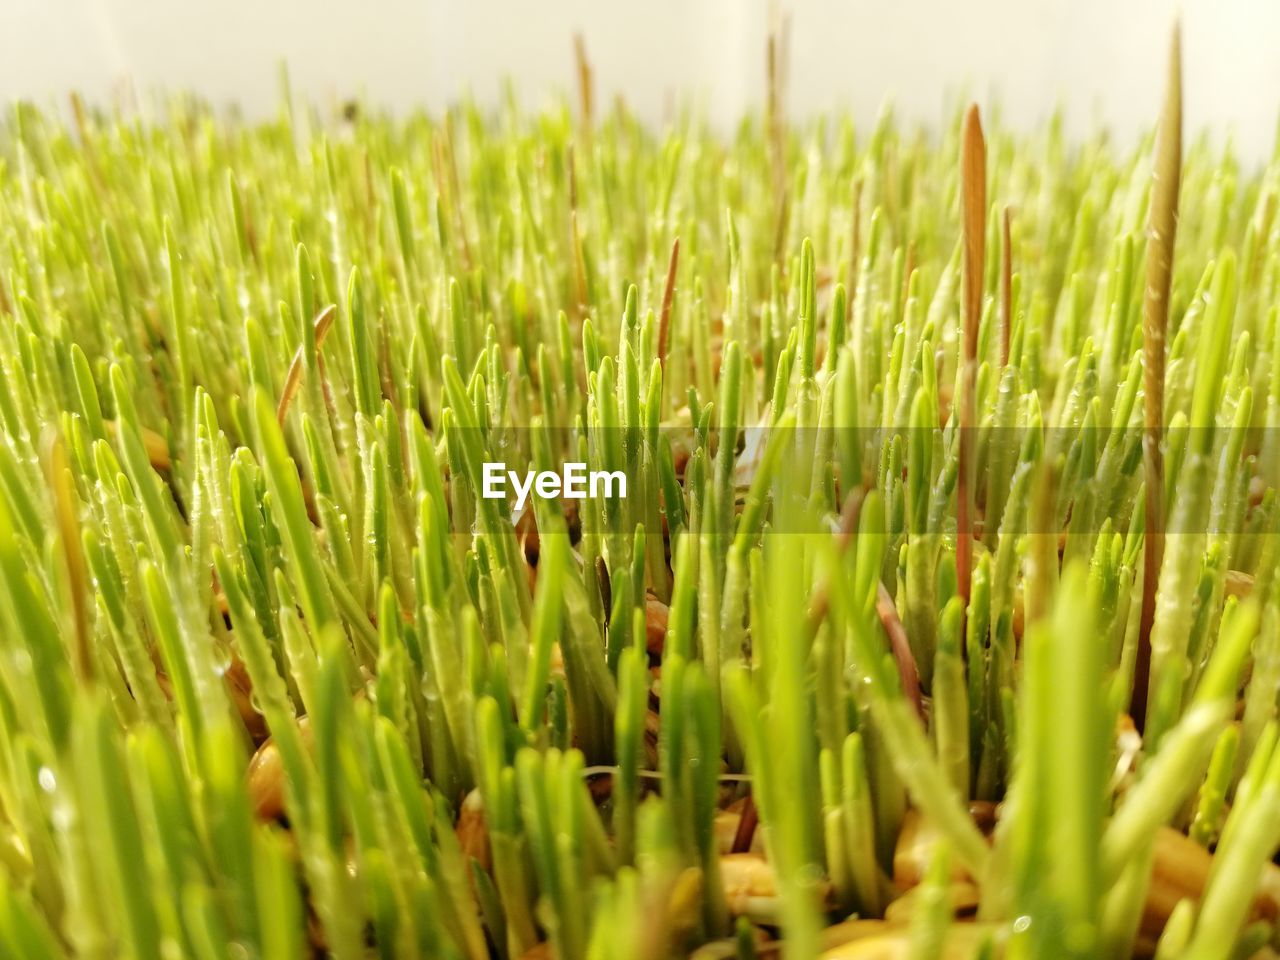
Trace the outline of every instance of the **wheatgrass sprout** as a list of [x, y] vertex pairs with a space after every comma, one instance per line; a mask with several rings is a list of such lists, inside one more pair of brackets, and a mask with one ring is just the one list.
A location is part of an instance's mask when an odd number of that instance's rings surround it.
[[578, 100], [533, 113], [514, 101], [392, 118], [361, 102], [336, 117], [287, 95], [276, 119], [253, 123], [177, 96], [144, 116], [73, 101], [72, 120], [18, 103], [0, 124], [0, 954], [25, 958], [535, 958], [1266, 957], [1279, 953], [1280, 508], [1280, 230], [1275, 213], [1280, 158], [1254, 170], [1209, 138], [1182, 140], [1177, 36], [1158, 133], [1130, 151], [1104, 136], [1068, 143], [1059, 122], [1016, 135], [970, 108], [935, 135], [884, 117], [866, 130], [841, 113], [793, 123], [785, 112], [785, 38], [771, 40], [770, 107], [723, 136], [686, 108], [662, 131], [599, 98], [585, 44], [576, 46]]

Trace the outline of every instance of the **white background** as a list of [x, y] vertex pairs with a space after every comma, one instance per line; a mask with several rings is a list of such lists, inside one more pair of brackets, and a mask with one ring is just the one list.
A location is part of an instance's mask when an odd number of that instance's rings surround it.
[[[127, 76], [139, 92], [178, 87], [193, 89], [220, 104], [239, 102], [251, 116], [275, 110], [279, 61], [287, 60], [294, 89], [326, 105], [356, 93], [399, 111], [420, 104], [436, 108], [468, 90], [491, 102], [504, 75], [512, 78], [527, 106], [574, 87], [571, 34], [583, 32], [603, 103], [619, 92], [650, 122], [662, 123], [675, 92], [689, 94], [722, 127], [759, 102], [764, 89], [764, 47], [774, 0], [368, 0], [0, 0], [0, 97], [64, 102], [69, 88], [105, 101]], [[963, 93], [1000, 108], [1006, 123], [1027, 128], [1061, 103], [1075, 133], [1106, 123], [1123, 140], [1150, 124], [1158, 108], [1169, 25], [1181, 6], [1186, 66], [1186, 114], [1189, 133], [1208, 126], [1221, 136], [1230, 133], [1246, 158], [1269, 157], [1280, 112], [1280, 0], [874, 0], [783, 0], [791, 15], [790, 111], [794, 116], [843, 105], [867, 123], [890, 96], [902, 117], [933, 123]]]

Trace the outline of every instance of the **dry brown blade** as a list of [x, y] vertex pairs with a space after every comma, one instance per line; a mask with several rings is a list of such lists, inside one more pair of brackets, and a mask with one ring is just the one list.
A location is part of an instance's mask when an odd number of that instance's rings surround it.
[[[853, 540], [866, 490], [859, 486], [852, 489], [846, 498], [841, 513], [839, 530], [836, 535], [837, 550], [842, 554]], [[895, 645], [894, 652], [902, 678], [904, 691], [923, 718], [923, 703], [921, 698], [917, 671], [903, 632], [901, 637], [907, 660], [903, 662]], [[815, 589], [811, 598], [806, 624], [810, 637], [816, 634], [829, 610], [831, 586], [829, 578], [824, 576]], [[752, 798], [748, 796], [733, 844], [733, 852], [738, 853], [750, 850], [758, 820], [758, 813]], [[891, 645], [895, 641], [891, 634]]]
[[1001, 368], [1007, 367], [1009, 361], [1012, 326], [1013, 322], [1012, 309], [1012, 273], [1011, 222], [1011, 211], [1009, 206], [1004, 206], [1002, 213], [1002, 254], [1001, 277]]
[[[305, 366], [303, 347], [299, 346], [292, 360], [285, 379], [277, 409], [277, 421], [283, 427], [290, 405], [300, 386]], [[332, 304], [323, 309], [316, 317], [313, 323], [317, 356], [336, 318], [336, 306]]]
[[1031, 532], [1027, 554], [1023, 594], [1024, 626], [1041, 620], [1048, 614], [1050, 597], [1055, 585], [1060, 561], [1059, 549], [1060, 535], [1054, 530], [1056, 501], [1059, 487], [1061, 465], [1059, 461], [1042, 464], [1035, 475], [1030, 502]]
[[882, 581], [877, 584], [876, 612], [889, 639], [892, 653], [900, 674], [904, 696], [911, 702], [922, 721], [926, 718], [917, 665], [911, 652], [906, 632], [893, 600]]
[[584, 318], [588, 312], [585, 267], [585, 262], [578, 224], [577, 211], [573, 210], [571, 214], [571, 226], [577, 300], [577, 312], [579, 319]]
[[[146, 427], [140, 427], [139, 432], [151, 467], [158, 472], [165, 472], [171, 469], [172, 461], [169, 451], [167, 442], [163, 436]], [[103, 422], [108, 432], [114, 439], [118, 434], [119, 426], [116, 420], [107, 420]]]
[[972, 573], [974, 438], [973, 433], [976, 416], [975, 382], [978, 333], [981, 317], [985, 263], [986, 180], [986, 148], [977, 104], [970, 104], [964, 119], [961, 156], [961, 178], [964, 296], [961, 379], [960, 436], [958, 473], [957, 552], [956, 560], [958, 589], [966, 610], [969, 602]]
[[578, 82], [582, 129], [584, 138], [589, 138], [592, 129], [594, 105], [593, 72], [586, 53], [584, 36], [579, 32], [574, 35], [574, 50], [576, 70]]
[[790, 66], [791, 12], [778, 5], [774, 10], [772, 14], [777, 24], [776, 32], [779, 37], [778, 58], [778, 72], [777, 76], [779, 101], [780, 104], [785, 102], [789, 84]]
[[[372, 247], [378, 211], [377, 196], [374, 184], [373, 166], [370, 153], [367, 147], [363, 150], [363, 172], [365, 192], [365, 199], [362, 207], [363, 223], [366, 245]], [[257, 260], [255, 249], [254, 255]]]
[[752, 795], [747, 795], [732, 843], [731, 852], [736, 854], [750, 852], [752, 848], [759, 819], [757, 809]]
[[900, 299], [901, 309], [900, 321], [905, 323], [908, 307], [908, 298], [910, 290], [912, 277], [916, 270], [916, 242], [912, 239], [908, 244], [904, 260], [904, 266]]
[[855, 290], [857, 286], [861, 252], [861, 203], [863, 184], [861, 176], [854, 179], [851, 218], [850, 253], [848, 267], [846, 289], [846, 321], [851, 317]]
[[[1276, 193], [1268, 188], [1260, 201], [1255, 220], [1255, 236], [1261, 239], [1269, 236], [1274, 218], [1276, 203]], [[1255, 246], [1254, 254], [1248, 266], [1248, 277], [1250, 283], [1256, 283], [1261, 275], [1266, 248], [1266, 243], [1258, 242]]]
[[774, 260], [785, 273], [786, 262], [784, 257], [790, 207], [789, 198], [785, 186], [778, 188], [776, 192], [777, 198], [775, 211]]
[[676, 236], [672, 246], [661, 307], [658, 340], [658, 356], [664, 372], [669, 340], [669, 331], [670, 319], [675, 291], [675, 286], [679, 257], [680, 239]]
[[575, 153], [571, 143], [567, 150], [566, 159], [569, 191], [571, 239], [576, 296], [576, 312], [579, 319], [585, 318], [587, 310], [587, 295], [584, 257], [578, 220], [578, 196]]
[[[232, 202], [234, 206], [233, 215], [242, 226], [242, 239], [249, 253], [255, 264], [259, 263], [259, 253], [256, 232], [251, 218], [248, 198], [245, 191], [237, 181], [235, 191], [232, 195]], [[366, 165], [368, 160], [366, 154]]]
[[89, 173], [96, 193], [101, 195], [105, 189], [103, 177], [89, 132], [87, 117], [83, 101], [79, 93], [73, 91], [70, 95], [70, 102], [77, 132], [82, 150], [85, 156]]
[[91, 591], [81, 544], [81, 525], [73, 475], [69, 467], [64, 446], [60, 437], [54, 434], [51, 439], [48, 452], [48, 478], [54, 493], [56, 520], [66, 569], [75, 633], [75, 646], [73, 660], [78, 680], [87, 685], [92, 682], [94, 673], [87, 603]]
[[767, 132], [772, 185], [776, 199], [775, 208], [774, 255], [775, 262], [782, 264], [786, 233], [786, 224], [790, 211], [785, 163], [782, 108], [782, 87], [785, 68], [785, 35], [779, 40], [779, 27], [769, 33], [766, 52], [767, 64]]
[[[862, 486], [855, 486], [846, 497], [841, 513], [839, 528], [836, 534], [836, 546], [839, 553], [843, 554], [849, 544], [856, 529], [866, 491]], [[830, 578], [825, 576], [817, 584], [811, 597], [806, 623], [809, 636], [815, 636], [829, 610], [831, 587]]]
[[[393, 410], [398, 411], [400, 408], [393, 369], [392, 353], [393, 349], [390, 338], [389, 330], [387, 325], [381, 325], [379, 344], [378, 371], [382, 394], [391, 404]], [[402, 424], [400, 430], [403, 441], [406, 435]], [[403, 449], [410, 449], [407, 440]]]
[[463, 193], [461, 187], [455, 151], [453, 147], [452, 124], [453, 113], [450, 113], [443, 127], [443, 141], [442, 148], [444, 153], [446, 173], [449, 179], [451, 207], [454, 215], [455, 231], [461, 242], [464, 263], [468, 271], [472, 269], [473, 261], [462, 205]]
[[1166, 96], [1156, 143], [1149, 221], [1146, 286], [1143, 317], [1144, 423], [1143, 451], [1145, 482], [1145, 516], [1142, 605], [1130, 711], [1140, 731], [1145, 723], [1152, 650], [1150, 638], [1154, 620], [1156, 594], [1164, 547], [1164, 469], [1162, 445], [1166, 339], [1171, 278], [1176, 238], [1182, 149], [1181, 62], [1180, 26], [1175, 23], [1170, 50]]
[[253, 213], [247, 194], [242, 190], [240, 194], [240, 201], [242, 210], [245, 238], [252, 258], [255, 264], [259, 263], [261, 258], [257, 231], [253, 217]]
[[452, 221], [451, 234], [457, 238], [464, 267], [469, 272], [472, 265], [472, 257], [461, 209], [461, 194], [455, 160], [451, 144], [451, 114], [446, 114], [439, 136], [435, 138], [432, 145], [434, 174], [438, 192], [438, 201], [443, 211]]
[[777, 37], [775, 32], [771, 31], [767, 39], [766, 54], [766, 65], [767, 99], [766, 103], [770, 153], [775, 188], [778, 183], [778, 173], [777, 140], [780, 123], [779, 113], [780, 105], [778, 73], [778, 64]]

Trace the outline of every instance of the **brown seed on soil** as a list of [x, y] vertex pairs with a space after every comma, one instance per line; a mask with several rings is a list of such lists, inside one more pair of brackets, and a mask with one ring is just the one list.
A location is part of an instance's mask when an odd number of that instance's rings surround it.
[[656, 656], [661, 654], [664, 647], [669, 617], [669, 607], [652, 595], [647, 595], [646, 600], [645, 616], [646, 636], [646, 649], [652, 655]]
[[[828, 950], [821, 955], [822, 960], [905, 960], [912, 955], [912, 937], [909, 930], [900, 927], [889, 932], [854, 940], [843, 945]], [[946, 932], [940, 956], [942, 960], [967, 960], [978, 956], [980, 951], [989, 940], [998, 937], [999, 926], [992, 923], [958, 923], [952, 925]]]
[[1252, 591], [1254, 583], [1254, 577], [1250, 574], [1230, 569], [1225, 576], [1225, 592], [1227, 596], [1232, 596], [1242, 599], [1248, 596]]
[[[151, 467], [158, 472], [167, 472], [171, 469], [172, 463], [167, 440], [155, 431], [145, 427], [140, 427], [140, 435]], [[109, 420], [104, 422], [108, 432], [114, 437], [118, 432], [118, 423], [113, 420]]]
[[[702, 945], [689, 954], [689, 960], [737, 960], [741, 955], [737, 939], [734, 937], [711, 941]], [[762, 928], [752, 925], [751, 936], [755, 949], [755, 955], [763, 960], [780, 956], [781, 942], [769, 939], [768, 934]]]
[[[289, 407], [301, 384], [305, 368], [305, 357], [302, 346], [299, 346], [288, 368], [277, 406], [277, 420], [283, 427]], [[313, 320], [314, 344], [317, 356], [336, 318], [337, 312], [336, 305], [331, 304], [322, 309]]]
[[1260, 475], [1251, 477], [1248, 488], [1248, 502], [1251, 507], [1256, 507], [1260, 505], [1264, 495], [1269, 486], [1265, 478]]
[[[921, 883], [933, 856], [933, 851], [941, 836], [940, 832], [916, 810], [910, 808], [904, 816], [893, 858], [893, 880], [900, 889], [906, 891]], [[979, 802], [970, 807], [976, 824], [987, 833], [994, 828], [995, 818], [993, 805], [985, 802]], [[953, 882], [973, 882], [973, 879], [961, 864], [953, 861], [950, 875]]]
[[[722, 854], [732, 853], [746, 805], [746, 799], [741, 799], [718, 811], [714, 819], [713, 828], [717, 842], [717, 847]], [[757, 830], [752, 833], [750, 852], [763, 854], [763, 845], [762, 832]]]
[[[285, 778], [282, 759], [274, 739], [269, 737], [257, 750], [248, 764], [247, 777], [247, 786], [254, 812], [259, 820], [276, 820], [283, 815], [285, 806]], [[297, 719], [299, 733], [306, 747], [310, 748], [313, 738], [309, 718], [304, 715]]]
[[[771, 918], [777, 913], [778, 887], [775, 869], [760, 852], [722, 854], [720, 861], [721, 879], [729, 912], [734, 915]], [[832, 891], [830, 884], [823, 880], [820, 890], [820, 896], [829, 908]]]
[[243, 661], [237, 656], [233, 655], [223, 678], [229, 694], [246, 729], [255, 745], [259, 745], [268, 737], [268, 729], [265, 719], [252, 703], [252, 683]]
[[485, 818], [483, 801], [478, 789], [473, 789], [467, 794], [462, 803], [455, 829], [455, 834], [459, 842], [464, 858], [478, 861], [482, 869], [487, 871], [490, 866], [490, 847]]
[[861, 940], [894, 932], [893, 926], [885, 920], [871, 919], [851, 919], [826, 927], [821, 934], [822, 950], [830, 951]]
[[751, 899], [775, 899], [778, 894], [776, 873], [771, 865], [760, 852], [722, 855], [720, 862], [721, 876], [727, 904], [731, 913], [739, 915], [748, 912]]
[[[958, 919], [971, 918], [976, 914], [980, 901], [980, 891], [977, 885], [971, 882], [956, 882], [948, 885], [948, 893], [954, 916]], [[917, 886], [889, 904], [885, 912], [885, 919], [892, 924], [908, 925], [917, 908], [922, 887]]]
[[[1154, 939], [1158, 938], [1177, 903], [1184, 898], [1198, 901], [1203, 894], [1214, 864], [1214, 857], [1209, 851], [1183, 833], [1164, 826], [1157, 834], [1152, 876], [1140, 926], [1140, 934]], [[1268, 862], [1250, 908], [1249, 920], [1275, 920], [1280, 913], [1280, 867]]]

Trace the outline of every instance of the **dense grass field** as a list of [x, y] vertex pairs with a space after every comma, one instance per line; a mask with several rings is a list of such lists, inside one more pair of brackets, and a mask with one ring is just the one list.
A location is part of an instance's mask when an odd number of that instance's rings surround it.
[[[615, 108], [458, 107], [394, 120], [362, 104], [337, 113], [286, 100], [276, 120], [248, 123], [183, 96], [142, 110], [10, 108], [0, 127], [0, 954], [17, 958], [658, 958], [1276, 957], [1280, 834], [1280, 602], [1276, 488], [1280, 483], [1280, 163], [1243, 167], [1227, 144], [1181, 138], [1176, 68], [1160, 132], [1134, 147], [1066, 141], [1056, 119], [1027, 136], [955, 110], [938, 133], [832, 116], [794, 125], [774, 107], [719, 135], [686, 110], [660, 131]], [[558, 473], [567, 462], [625, 475], [627, 496], [484, 498], [485, 464]]]

